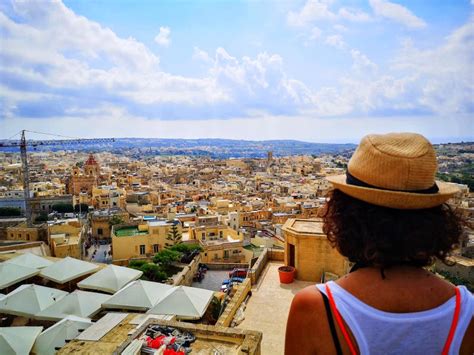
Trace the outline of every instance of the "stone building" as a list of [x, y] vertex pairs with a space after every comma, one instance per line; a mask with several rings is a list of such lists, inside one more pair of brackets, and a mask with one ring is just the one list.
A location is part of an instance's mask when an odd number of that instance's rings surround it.
[[320, 282], [324, 273], [329, 273], [341, 276], [347, 273], [349, 268], [349, 263], [336, 249], [332, 248], [326, 236], [322, 230], [322, 219], [288, 219], [282, 228], [284, 233], [285, 240], [285, 264], [296, 268], [296, 277], [298, 280]]

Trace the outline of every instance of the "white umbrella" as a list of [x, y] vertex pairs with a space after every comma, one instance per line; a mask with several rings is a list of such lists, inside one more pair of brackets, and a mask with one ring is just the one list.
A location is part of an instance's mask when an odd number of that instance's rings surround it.
[[78, 283], [79, 288], [97, 290], [110, 293], [115, 293], [129, 283], [140, 278], [144, 272], [130, 268], [113, 265], [110, 265]]
[[137, 310], [146, 310], [150, 308], [160, 300], [172, 287], [172, 286], [155, 282], [139, 280], [131, 283], [116, 293], [108, 300], [102, 304], [102, 307], [107, 308]]
[[42, 311], [35, 315], [35, 319], [51, 320], [56, 321], [64, 318], [70, 315], [86, 318], [92, 316], [100, 310], [102, 303], [108, 300], [111, 296], [98, 293], [82, 291], [83, 290], [76, 290]]
[[39, 269], [47, 267], [53, 264], [54, 262], [40, 256], [28, 252], [21, 255], [11, 259], [10, 259], [4, 262], [7, 263], [11, 263], [17, 265], [35, 268]]
[[38, 336], [31, 352], [42, 355], [56, 354], [56, 348], [59, 348], [65, 345], [67, 340], [74, 339], [83, 330], [89, 327], [93, 323], [88, 319], [72, 316], [68, 316], [44, 331]]
[[184, 319], [198, 319], [202, 317], [211, 301], [214, 293], [215, 292], [199, 288], [179, 286], [168, 291], [166, 295], [146, 313], [154, 314], [175, 315], [179, 318]]
[[10, 293], [0, 300], [0, 313], [10, 314], [28, 317], [30, 318], [66, 296], [68, 293], [64, 291], [32, 284], [25, 284], [27, 285], [22, 285]]
[[32, 277], [39, 274], [40, 270], [35, 268], [8, 263], [0, 263], [0, 289], [2, 289], [22, 281]]
[[43, 327], [0, 327], [0, 354], [4, 355], [8, 355], [29, 354], [32, 347], [37, 337], [42, 331]]
[[57, 283], [63, 284], [67, 282], [80, 277], [94, 272], [98, 270], [99, 266], [88, 262], [69, 257], [67, 257], [49, 266], [41, 271], [40, 276], [53, 281]]

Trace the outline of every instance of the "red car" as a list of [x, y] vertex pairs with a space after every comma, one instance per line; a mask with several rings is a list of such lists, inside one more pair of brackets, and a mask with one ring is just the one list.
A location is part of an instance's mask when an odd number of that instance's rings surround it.
[[235, 268], [230, 272], [229, 273], [229, 278], [238, 277], [245, 278], [247, 275], [247, 269], [239, 268]]

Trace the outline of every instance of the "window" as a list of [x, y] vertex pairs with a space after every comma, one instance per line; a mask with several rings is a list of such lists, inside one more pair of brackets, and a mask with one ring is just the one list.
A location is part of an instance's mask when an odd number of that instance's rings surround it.
[[223, 238], [223, 231], [220, 231], [219, 234], [219, 238]]
[[98, 228], [97, 230], [97, 234], [99, 235], [103, 235], [103, 229], [102, 228]]
[[154, 253], [158, 253], [159, 251], [159, 244], [153, 244], [153, 251]]
[[140, 251], [140, 255], [145, 255], [145, 245], [140, 245], [139, 247]]
[[202, 233], [202, 240], [205, 240], [206, 238], [206, 234], [204, 233]]
[[26, 235], [28, 241], [29, 239], [30, 241], [30, 236], [28, 232]]

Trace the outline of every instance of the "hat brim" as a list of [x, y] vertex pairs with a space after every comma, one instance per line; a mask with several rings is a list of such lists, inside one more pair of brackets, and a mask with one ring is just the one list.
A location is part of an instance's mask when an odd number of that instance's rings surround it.
[[418, 209], [431, 208], [442, 204], [448, 200], [460, 190], [454, 185], [439, 181], [436, 181], [439, 191], [433, 194], [425, 194], [370, 188], [347, 184], [345, 174], [341, 175], [331, 176], [325, 177], [329, 182], [333, 184], [335, 188], [340, 190], [350, 196], [355, 198], [375, 205], [398, 209]]

